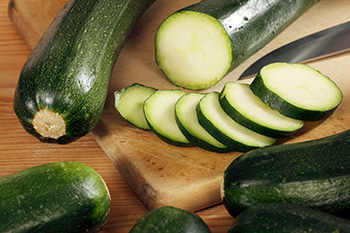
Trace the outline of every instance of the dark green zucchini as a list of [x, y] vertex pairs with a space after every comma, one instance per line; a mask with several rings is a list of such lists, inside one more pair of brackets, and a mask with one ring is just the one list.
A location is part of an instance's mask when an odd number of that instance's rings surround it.
[[166, 232], [177, 233], [210, 233], [209, 228], [199, 216], [189, 211], [173, 207], [168, 206], [164, 206], [150, 211], [140, 218], [132, 228], [129, 233], [135, 233], [139, 232], [146, 233], [162, 233]]
[[297, 205], [286, 203], [266, 203], [264, 204], [259, 204], [251, 207], [241, 213], [234, 221], [227, 233], [270, 233], [293, 232], [307, 232], [330, 233], [350, 233], [350, 221], [317, 210]]
[[9, 175], [0, 178], [0, 232], [23, 233], [57, 233], [68, 232], [73, 233], [92, 232], [96, 232], [102, 228], [106, 221], [110, 210], [110, 195], [107, 187], [105, 183], [98, 173], [89, 166], [78, 162], [57, 162], [34, 167]]
[[14, 98], [14, 106], [15, 112], [26, 131], [35, 136], [44, 142], [66, 143], [83, 136], [92, 130], [100, 118], [105, 102], [111, 72], [115, 62], [130, 32], [144, 11], [152, 4], [154, 0], [120, 0], [116, 1], [108, 0], [71, 0], [62, 8], [37, 45], [24, 65], [20, 75]]
[[291, 144], [279, 145], [253, 150], [242, 155], [232, 162], [224, 172], [223, 195], [223, 201], [228, 211], [234, 216], [246, 209], [258, 203], [275, 202], [286, 202], [304, 206], [341, 216], [342, 215], [350, 212], [350, 129], [343, 132], [327, 137], [310, 141]]
[[230, 71], [263, 47], [319, 0], [203, 0], [198, 3], [184, 8], [172, 14], [162, 22], [157, 32], [155, 42], [156, 61], [160, 69], [173, 84], [194, 90], [207, 88], [214, 85]]

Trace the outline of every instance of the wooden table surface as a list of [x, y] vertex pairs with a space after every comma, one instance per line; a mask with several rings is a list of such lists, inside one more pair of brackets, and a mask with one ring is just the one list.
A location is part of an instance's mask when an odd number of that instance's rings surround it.
[[[8, 4], [8, 0], [0, 0], [0, 176], [8, 175], [17, 171], [45, 163], [61, 161], [79, 161], [87, 164], [94, 168], [105, 179], [111, 194], [112, 199], [110, 215], [108, 220], [101, 232], [128, 232], [134, 223], [144, 214], [149, 211], [137, 197], [123, 179], [111, 161], [98, 145], [91, 133], [77, 141], [67, 145], [46, 144], [40, 143], [37, 139], [25, 132], [14, 113], [12, 104], [15, 87], [22, 67], [31, 52], [13, 26], [8, 16], [7, 10]], [[226, 232], [233, 219], [226, 211], [223, 205], [217, 205], [196, 213], [206, 222], [213, 233]]]

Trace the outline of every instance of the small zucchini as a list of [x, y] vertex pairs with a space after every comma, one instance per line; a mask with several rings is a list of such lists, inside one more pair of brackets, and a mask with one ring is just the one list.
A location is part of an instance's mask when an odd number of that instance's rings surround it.
[[156, 61], [160, 69], [173, 84], [189, 89], [195, 90], [204, 89], [214, 85], [230, 71], [267, 44], [319, 0], [204, 0], [173, 13], [161, 23], [156, 34], [155, 43], [155, 53]]
[[179, 89], [175, 90], [158, 90], [156, 91], [146, 99], [143, 106], [144, 110], [144, 115], [151, 129], [159, 138], [168, 143], [173, 145], [180, 146], [191, 146], [190, 142], [184, 135], [180, 129], [176, 121], [175, 114], [175, 105], [178, 99], [185, 94], [182, 90]]
[[164, 206], [150, 211], [140, 218], [135, 224], [132, 228], [129, 233], [163, 233], [167, 232], [176, 233], [211, 233], [208, 227], [202, 219], [197, 215], [189, 211], [169, 206]]
[[220, 103], [225, 112], [237, 122], [254, 131], [267, 136], [278, 138], [288, 137], [294, 134], [304, 125], [303, 121], [290, 118], [281, 114], [276, 110], [271, 108], [252, 92], [249, 85], [236, 82], [227, 82], [224, 87], [220, 95]]
[[201, 125], [205, 129], [215, 138], [222, 143], [233, 150], [240, 151], [246, 151], [260, 147], [268, 146], [274, 144], [277, 140], [274, 138], [268, 137], [261, 134], [255, 132], [243, 126], [232, 119], [222, 108], [219, 101], [219, 92], [209, 92], [201, 99], [197, 106], [197, 110], [198, 120]]
[[152, 94], [157, 90], [154, 88], [142, 85], [143, 84], [134, 83], [132, 85], [115, 92], [114, 94], [115, 100], [115, 107], [122, 117], [131, 124], [139, 128], [146, 130], [151, 130], [144, 116], [143, 109], [143, 105], [145, 100]]
[[227, 209], [233, 216], [252, 206], [260, 203], [275, 202], [286, 202], [300, 205], [316, 209], [333, 214], [340, 215], [345, 214], [350, 212], [350, 130], [349, 130], [330, 136], [324, 138], [298, 143], [277, 145], [253, 150], [243, 154], [231, 163], [224, 172], [223, 193], [223, 201]]
[[241, 213], [234, 221], [227, 233], [270, 233], [293, 232], [307, 232], [330, 233], [350, 233], [350, 221], [346, 219], [340, 218], [320, 211], [305, 207], [288, 203], [265, 203], [263, 204], [258, 204], [249, 208]]
[[23, 233], [57, 233], [68, 232], [72, 233], [95, 232], [99, 231], [106, 222], [110, 208], [110, 195], [107, 187], [105, 183], [98, 173], [89, 166], [78, 162], [56, 162], [42, 165], [26, 169], [0, 178], [0, 232]]
[[253, 81], [250, 86], [252, 90], [259, 98], [273, 109], [277, 110], [282, 114], [292, 118], [306, 121], [321, 120], [330, 116], [341, 103], [343, 96], [341, 91], [333, 81], [318, 71], [307, 65], [298, 63], [294, 63], [290, 64], [286, 63], [274, 63], [266, 66], [261, 69], [257, 76]]
[[230, 150], [229, 148], [217, 140], [202, 127], [198, 121], [196, 108], [199, 102], [204, 96], [206, 94], [198, 93], [187, 93], [178, 99], [175, 105], [175, 115], [177, 123], [180, 129], [189, 141], [194, 145], [207, 150], [217, 152], [229, 152]]
[[101, 117], [107, 94], [110, 75], [115, 62], [123, 46], [133, 27], [146, 9], [155, 1], [153, 0], [114, 1], [110, 0], [70, 0], [61, 10], [50, 25], [22, 68], [14, 97], [14, 110], [24, 128], [43, 142], [67, 143], [83, 136], [92, 130]]

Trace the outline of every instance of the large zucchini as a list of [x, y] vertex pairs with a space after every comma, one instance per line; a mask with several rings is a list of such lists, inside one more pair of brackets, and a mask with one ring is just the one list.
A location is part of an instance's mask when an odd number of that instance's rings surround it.
[[98, 173], [89, 166], [78, 162], [56, 162], [42, 165], [26, 169], [0, 178], [0, 232], [23, 233], [57, 233], [68, 232], [72, 233], [95, 232], [102, 228], [106, 221], [110, 210], [110, 195], [107, 187], [105, 183]]
[[307, 232], [330, 233], [350, 233], [350, 221], [320, 211], [305, 207], [288, 203], [265, 203], [253, 206], [242, 212], [234, 221], [227, 233], [271, 233], [294, 232]]
[[20, 75], [14, 98], [14, 106], [15, 112], [24, 128], [43, 142], [51, 142], [66, 143], [82, 136], [92, 130], [100, 118], [105, 102], [111, 72], [118, 55], [133, 27], [144, 11], [152, 4], [154, 0], [120, 0], [116, 1], [108, 0], [70, 0], [60, 11], [39, 42], [24, 65]]
[[350, 129], [343, 132], [327, 137], [310, 141], [291, 144], [278, 145], [254, 150], [246, 153], [242, 155], [231, 163], [224, 173], [223, 201], [228, 211], [234, 215], [258, 203], [275, 202], [286, 202], [300, 205], [320, 210], [337, 215], [342, 215], [350, 212]]
[[190, 89], [205, 89], [215, 84], [230, 71], [264, 46], [319, 0], [205, 0], [182, 9], [174, 13], [162, 22], [157, 32], [155, 42], [156, 61], [159, 67], [171, 82], [176, 85]]

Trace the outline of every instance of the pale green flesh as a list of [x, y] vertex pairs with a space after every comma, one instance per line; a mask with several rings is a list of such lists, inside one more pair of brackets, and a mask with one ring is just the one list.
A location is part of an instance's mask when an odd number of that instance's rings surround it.
[[337, 106], [342, 101], [342, 93], [333, 81], [316, 70], [307, 65], [295, 63], [291, 64], [283, 63], [275, 63], [265, 66], [260, 72], [260, 74], [266, 87], [288, 102], [298, 107], [311, 110], [327, 111]]
[[152, 94], [157, 90], [153, 88], [141, 85], [135, 84], [127, 88], [125, 88], [118, 92], [114, 92], [115, 100], [115, 107], [117, 110], [125, 120], [138, 127], [146, 130], [150, 130], [149, 126], [144, 116], [143, 109], [143, 105], [145, 100]]
[[205, 94], [207, 95], [201, 99], [201, 110], [206, 119], [213, 123], [217, 129], [232, 139], [236, 141], [249, 146], [258, 147], [262, 147], [266, 146], [271, 145], [276, 142], [276, 139], [259, 134], [239, 124], [230, 117], [225, 112], [221, 107], [219, 101], [219, 93], [215, 92]]
[[219, 148], [228, 148], [218, 141], [211, 135], [200, 125], [198, 121], [196, 109], [197, 105], [204, 94], [196, 93], [188, 93], [181, 97], [177, 102], [175, 106], [175, 112], [178, 118], [182, 125], [191, 135]]
[[147, 121], [153, 130], [157, 132], [160, 135], [173, 141], [183, 143], [189, 143], [188, 139], [183, 135], [176, 122], [175, 115], [175, 105], [177, 101], [181, 96], [185, 94], [182, 90], [158, 90], [149, 97], [144, 103], [144, 114]]
[[225, 30], [218, 20], [206, 14], [192, 11], [181, 11], [170, 16], [162, 23], [157, 32], [156, 39], [156, 60], [159, 67], [173, 84], [189, 89], [195, 90], [204, 89], [214, 85], [228, 72], [232, 62], [232, 52], [230, 40]]
[[223, 94], [227, 100], [230, 104], [234, 108], [241, 114], [245, 117], [254, 122], [261, 125], [272, 129], [291, 132], [299, 129], [303, 126], [304, 122], [299, 120], [292, 119], [281, 114], [276, 110], [271, 109], [268, 105], [264, 103], [261, 99], [252, 92], [248, 84], [244, 84], [232, 82], [227, 82], [225, 86]]

